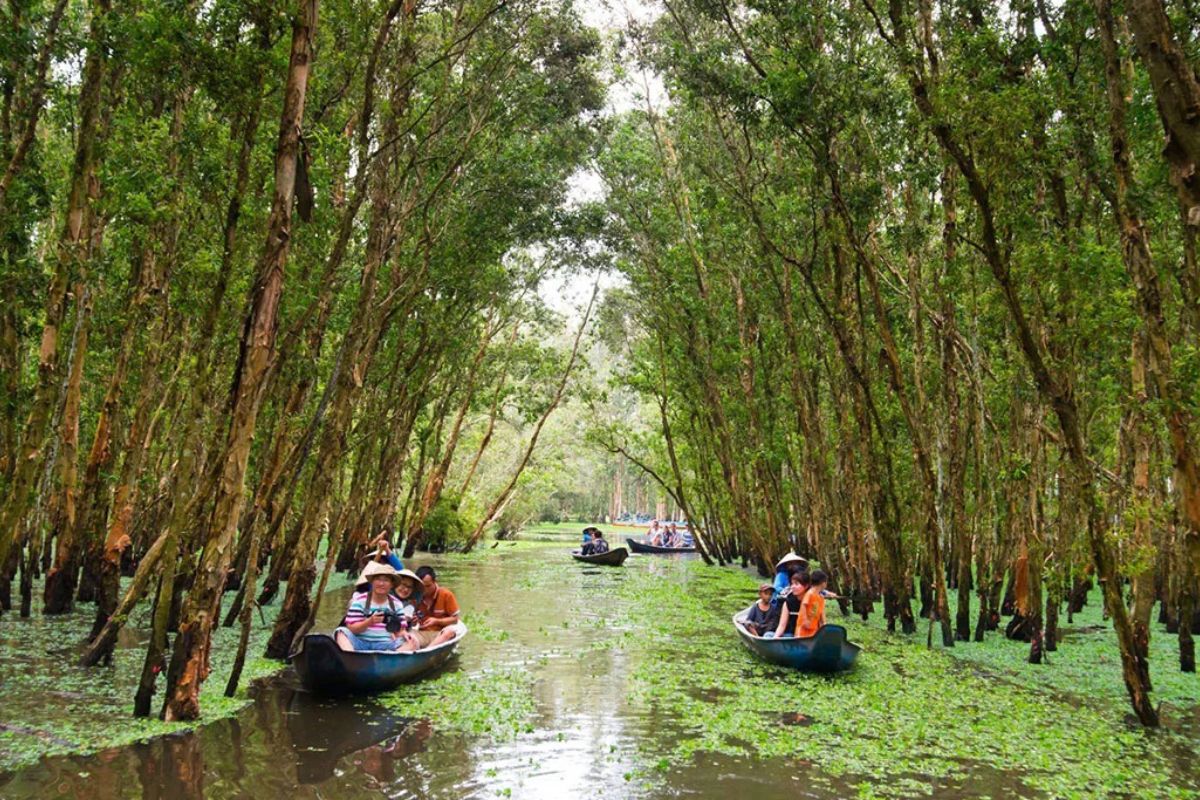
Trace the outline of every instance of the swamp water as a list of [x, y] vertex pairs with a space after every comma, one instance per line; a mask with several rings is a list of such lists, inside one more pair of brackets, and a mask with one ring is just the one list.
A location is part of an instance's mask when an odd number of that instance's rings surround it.
[[[822, 677], [784, 671], [756, 661], [735, 637], [729, 616], [752, 598], [755, 578], [738, 570], [710, 568], [691, 557], [632, 556], [620, 570], [571, 562], [563, 547], [501, 546], [474, 555], [421, 557], [458, 596], [471, 632], [450, 664], [435, 676], [374, 698], [323, 700], [302, 692], [290, 670], [260, 681], [250, 691], [254, 702], [237, 713], [198, 728], [77, 756], [51, 756], [0, 775], [0, 798], [364, 798], [626, 797], [645, 798], [830, 798], [890, 796], [987, 797], [1200, 797], [1200, 680], [1168, 673], [1173, 637], [1158, 636], [1155, 666], [1167, 729], [1149, 734], [1127, 724], [1115, 660], [1102, 633], [1072, 636], [1032, 678], [1021, 663], [1024, 645], [1002, 641], [958, 647], [963, 659], [923, 648], [924, 637], [888, 636], [878, 620], [846, 622], [852, 638], [865, 646], [858, 668], [846, 676]], [[21, 626], [9, 617], [0, 626], [0, 765], [17, 762], [5, 749], [25, 737], [59, 750], [72, 742], [46, 740], [45, 717], [78, 714], [67, 730], [86, 730], [100, 702], [123, 719], [133, 696], [96, 669], [74, 699], [47, 680], [45, 699], [13, 696], [13, 686], [39, 685], [13, 678], [12, 634]], [[318, 628], [327, 629], [339, 619], [351, 587], [345, 585], [326, 596]], [[138, 634], [132, 631], [117, 655], [118, 671], [139, 669]], [[43, 656], [22, 661], [16, 669], [79, 672]], [[125, 724], [124, 740], [158, 731], [156, 722]]]

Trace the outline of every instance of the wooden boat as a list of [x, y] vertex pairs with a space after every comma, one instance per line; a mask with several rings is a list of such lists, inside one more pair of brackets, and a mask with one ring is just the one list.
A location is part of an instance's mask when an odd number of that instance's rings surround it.
[[626, 541], [633, 553], [654, 554], [689, 553], [696, 552], [696, 547], [668, 547], [658, 546], [638, 541], [632, 538], [627, 538]]
[[839, 625], [828, 624], [822, 627], [815, 636], [803, 638], [763, 638], [750, 633], [743, 625], [744, 616], [749, 608], [733, 616], [733, 623], [744, 644], [759, 657], [771, 663], [804, 671], [825, 673], [842, 671], [852, 667], [861, 651], [861, 646], [848, 641], [846, 629]]
[[576, 560], [584, 563], [611, 566], [621, 566], [629, 554], [625, 547], [617, 547], [601, 554], [591, 555], [581, 555], [577, 552], [572, 552], [572, 557]]
[[467, 633], [467, 627], [461, 622], [456, 625], [456, 638], [437, 646], [412, 652], [397, 653], [364, 651], [346, 651], [340, 648], [331, 635], [319, 633], [305, 636], [300, 649], [290, 658], [304, 687], [311, 692], [325, 694], [340, 694], [363, 693], [385, 690], [415, 679], [441, 666], [448, 660]]

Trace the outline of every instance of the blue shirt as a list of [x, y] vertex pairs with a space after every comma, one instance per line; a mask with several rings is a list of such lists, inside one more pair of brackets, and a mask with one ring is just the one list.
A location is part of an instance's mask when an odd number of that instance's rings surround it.
[[404, 568], [400, 558], [393, 552], [389, 551], [385, 558], [386, 560], [392, 567], [398, 571]]

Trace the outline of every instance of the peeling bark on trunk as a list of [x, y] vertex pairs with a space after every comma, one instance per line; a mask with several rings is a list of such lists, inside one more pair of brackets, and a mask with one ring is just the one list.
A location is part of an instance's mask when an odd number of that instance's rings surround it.
[[293, 27], [292, 46], [275, 160], [275, 186], [266, 244], [253, 293], [252, 309], [244, 327], [239, 362], [234, 384], [230, 426], [226, 444], [220, 456], [220, 475], [209, 532], [193, 586], [183, 610], [171, 662], [163, 716], [167, 721], [199, 718], [199, 691], [207, 673], [212, 630], [216, 623], [235, 531], [239, 519], [248, 457], [276, 332], [284, 272], [290, 247], [292, 214], [300, 134], [317, 25], [318, 0], [299, 0]]
[[61, 427], [61, 442], [59, 456], [61, 489], [60, 512], [60, 525], [56, 531], [57, 543], [54, 565], [47, 575], [44, 591], [44, 613], [50, 615], [63, 614], [71, 611], [79, 566], [79, 520], [77, 511], [78, 455], [79, 423], [83, 368], [86, 354], [91, 312], [91, 298], [83, 283], [76, 285], [77, 317]]
[[[1194, 422], [1186, 392], [1180, 388], [1174, 372], [1172, 347], [1164, 315], [1160, 285], [1143, 216], [1131, 194], [1135, 188], [1126, 124], [1126, 94], [1115, 34], [1110, 0], [1095, 0], [1105, 60], [1110, 119], [1109, 129], [1116, 185], [1113, 211], [1121, 234], [1123, 260], [1135, 287], [1150, 358], [1142, 359], [1145, 366], [1144, 382], [1152, 382], [1157, 390], [1169, 436], [1181, 502], [1184, 590], [1195, 602], [1197, 570], [1200, 566], [1200, 465], [1194, 445]], [[1185, 185], [1189, 187], [1194, 204], [1188, 220], [1200, 226], [1200, 178], [1195, 173], [1200, 153], [1200, 128], [1194, 111], [1200, 107], [1200, 87], [1191, 68], [1175, 46], [1168, 21], [1158, 0], [1133, 0], [1128, 15], [1149, 68], [1169, 136], [1168, 159], [1175, 161], [1174, 147], [1181, 149], [1187, 169]], [[1149, 607], [1135, 606], [1145, 617], [1141, 632], [1147, 640], [1143, 648], [1137, 629], [1134, 634], [1148, 682], [1148, 669]], [[1177, 103], [1185, 98], [1191, 105], [1188, 117], [1180, 118]], [[1134, 616], [1140, 626], [1143, 618]], [[1169, 91], [1181, 93], [1172, 97]]]

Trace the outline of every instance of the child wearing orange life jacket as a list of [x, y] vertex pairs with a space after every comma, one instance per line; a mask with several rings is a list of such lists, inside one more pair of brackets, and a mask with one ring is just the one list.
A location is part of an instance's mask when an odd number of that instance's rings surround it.
[[795, 631], [796, 638], [805, 638], [814, 636], [825, 623], [825, 598], [824, 593], [828, 580], [827, 574], [821, 570], [816, 570], [810, 574], [810, 587], [802, 599]]

